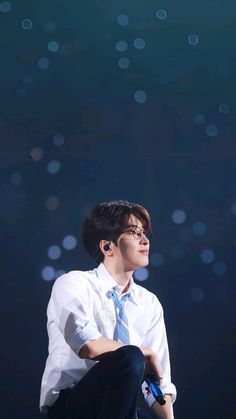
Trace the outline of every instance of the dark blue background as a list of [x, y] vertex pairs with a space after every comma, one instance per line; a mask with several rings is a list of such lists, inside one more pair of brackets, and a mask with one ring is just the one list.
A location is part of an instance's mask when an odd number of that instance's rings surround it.
[[[42, 269], [49, 265], [56, 270], [89, 269], [97, 265], [85, 254], [80, 239], [82, 222], [88, 212], [97, 202], [113, 199], [126, 199], [140, 203], [149, 209], [153, 220], [152, 253], [164, 262], [150, 263], [148, 280], [142, 284], [158, 295], [164, 307], [172, 362], [172, 376], [178, 390], [178, 398], [175, 404], [176, 419], [235, 419], [234, 393], [235, 387], [235, 336], [236, 166], [236, 96], [235, 71], [236, 7], [234, 1], [151, 1], [44, 0], [36, 1], [14, 1], [0, 3], [0, 35], [1, 55], [0, 100], [0, 211], [1, 275], [1, 410], [4, 418], [41, 418], [38, 408], [40, 382], [47, 354], [46, 309], [53, 281], [42, 280]], [[62, 248], [62, 240], [69, 233], [78, 239], [78, 245], [71, 251]], [[59, 245], [62, 250], [61, 258], [51, 261], [46, 253], [51, 245]], [[173, 221], [172, 215], [177, 208], [185, 212], [186, 220], [179, 224]], [[215, 259], [210, 263], [204, 263], [201, 256], [205, 249], [212, 249]], [[53, 160], [59, 161], [62, 167], [57, 173], [51, 174], [46, 167]], [[206, 230], [202, 235], [194, 233], [194, 225], [198, 222], [204, 223]], [[140, 90], [147, 94], [144, 103], [136, 102], [135, 93]], [[130, 21], [124, 27], [116, 21], [119, 15], [127, 15]], [[137, 49], [133, 43], [138, 37], [146, 42], [145, 49]], [[117, 41], [125, 41], [128, 47], [123, 53], [116, 49]], [[119, 58], [129, 58], [129, 68], [119, 68]], [[198, 36], [198, 43], [191, 46], [187, 38], [191, 33]], [[59, 199], [55, 209], [50, 209], [47, 200], [52, 197]], [[156, 18], [156, 11], [161, 9], [167, 12], [166, 20]], [[65, 141], [60, 147], [55, 144], [55, 134], [60, 134]], [[58, 42], [58, 51], [50, 51], [51, 41]]]

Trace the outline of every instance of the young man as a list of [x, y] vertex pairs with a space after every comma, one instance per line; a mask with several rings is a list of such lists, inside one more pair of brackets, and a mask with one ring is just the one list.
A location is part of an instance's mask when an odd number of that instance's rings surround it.
[[[72, 271], [58, 278], [53, 287], [47, 311], [48, 319], [49, 353], [42, 381], [40, 405], [42, 412], [46, 412], [49, 419], [124, 419], [147, 418], [136, 406], [137, 393], [141, 385], [146, 400], [159, 419], [174, 419], [172, 405], [176, 395], [175, 386], [171, 383], [168, 347], [162, 308], [156, 296], [133, 281], [132, 275], [135, 270], [148, 265], [150, 244], [147, 235], [151, 230], [151, 221], [147, 210], [139, 205], [124, 201], [112, 201], [97, 205], [85, 221], [83, 228], [83, 243], [88, 253], [99, 263], [98, 267], [90, 271]], [[163, 406], [155, 400], [144, 379], [151, 373], [157, 379], [167, 402]]]

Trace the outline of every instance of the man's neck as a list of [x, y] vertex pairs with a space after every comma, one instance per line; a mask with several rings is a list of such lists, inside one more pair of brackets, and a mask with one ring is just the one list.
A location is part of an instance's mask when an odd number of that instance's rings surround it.
[[103, 263], [105, 267], [110, 274], [117, 283], [123, 287], [123, 291], [121, 292], [125, 292], [128, 290], [130, 283], [131, 278], [133, 273], [133, 271], [125, 271], [107, 263], [104, 261]]

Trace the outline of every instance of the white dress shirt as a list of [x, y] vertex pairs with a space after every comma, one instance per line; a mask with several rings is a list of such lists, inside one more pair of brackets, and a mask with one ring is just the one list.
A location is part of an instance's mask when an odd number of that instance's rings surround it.
[[[49, 340], [49, 352], [42, 380], [40, 400], [40, 408], [42, 412], [46, 412], [47, 406], [51, 406], [56, 400], [61, 389], [72, 387], [81, 380], [88, 371], [97, 361], [79, 358], [79, 350], [87, 341], [96, 339], [102, 336], [113, 339], [116, 320], [116, 308], [112, 299], [108, 298], [106, 293], [118, 284], [106, 269], [102, 262], [98, 267], [90, 271], [72, 271], [61, 276], [54, 283], [47, 311], [48, 320], [47, 325]], [[163, 384], [162, 389], [164, 393], [172, 394], [173, 400], [175, 400], [176, 394], [175, 386], [171, 383], [169, 355], [162, 306], [155, 295], [136, 283], [131, 279], [129, 290], [131, 297], [126, 303], [126, 312], [129, 324], [130, 344], [152, 348], [159, 356], [163, 372]], [[142, 389], [146, 400], [150, 407], [155, 400], [143, 382]], [[123, 289], [120, 285], [120, 294]]]

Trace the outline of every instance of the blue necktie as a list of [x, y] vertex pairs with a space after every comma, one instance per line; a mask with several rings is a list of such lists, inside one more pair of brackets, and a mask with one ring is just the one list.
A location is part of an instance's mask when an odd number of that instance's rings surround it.
[[112, 290], [108, 291], [107, 294], [108, 298], [113, 298], [114, 302], [118, 309], [116, 326], [115, 327], [114, 335], [114, 339], [119, 341], [125, 344], [129, 344], [130, 342], [129, 332], [128, 325], [128, 321], [127, 316], [125, 310], [125, 304], [126, 300], [130, 298], [130, 293], [123, 295], [120, 299], [115, 289]]
[[[125, 294], [120, 299], [114, 287], [113, 289], [108, 291], [107, 294], [108, 298], [113, 298], [114, 302], [118, 309], [117, 320], [114, 333], [114, 339], [119, 341], [125, 344], [129, 344], [130, 340], [128, 326], [128, 321], [127, 316], [125, 312], [125, 303], [127, 299], [130, 299], [131, 295], [130, 293]], [[150, 374], [146, 377], [146, 381], [154, 397], [158, 402], [158, 403], [162, 405], [166, 403], [164, 395], [157, 381], [154, 376]]]

